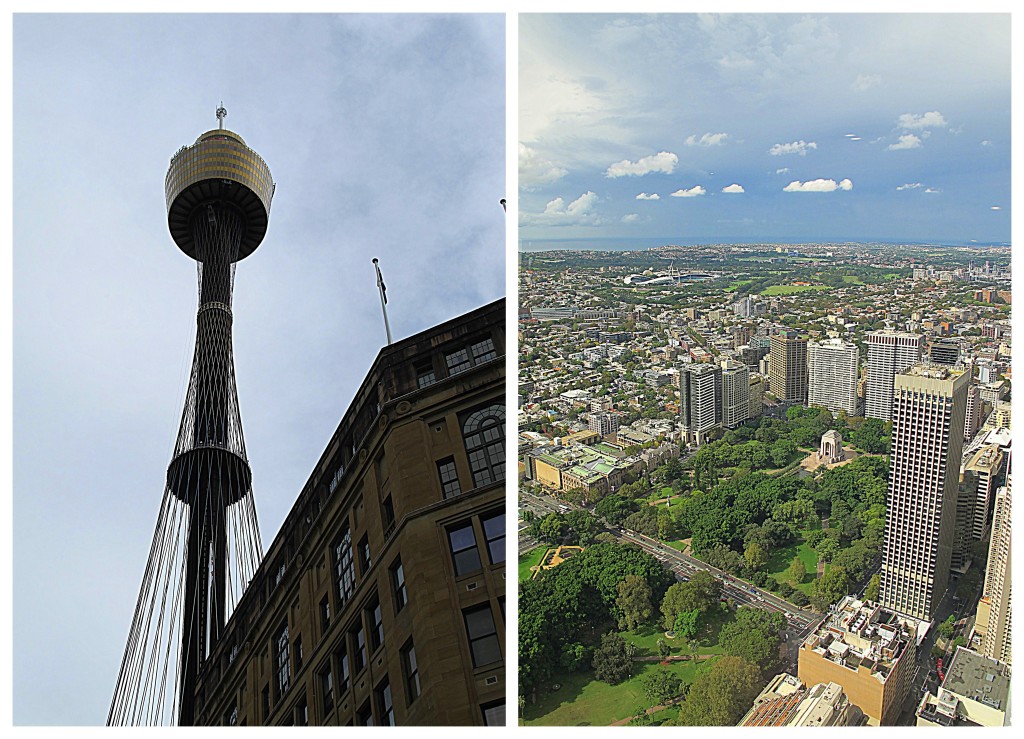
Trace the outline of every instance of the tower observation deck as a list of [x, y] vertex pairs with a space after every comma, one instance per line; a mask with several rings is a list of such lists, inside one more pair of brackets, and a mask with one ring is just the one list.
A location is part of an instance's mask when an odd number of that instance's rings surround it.
[[[165, 181], [168, 226], [175, 244], [198, 264], [199, 290], [195, 352], [183, 412], [154, 536], [107, 724], [111, 725], [193, 724], [197, 678], [227, 619], [260, 563], [262, 552], [241, 423], [232, 355], [232, 293], [236, 263], [253, 253], [265, 237], [274, 186], [268, 166], [237, 134], [220, 127], [202, 134], [192, 146], [184, 146], [172, 157]], [[221, 126], [227, 111], [221, 106], [216, 113]]]

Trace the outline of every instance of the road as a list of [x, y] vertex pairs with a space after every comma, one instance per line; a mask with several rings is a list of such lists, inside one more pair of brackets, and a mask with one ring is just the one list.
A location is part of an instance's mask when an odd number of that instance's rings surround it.
[[[704, 570], [709, 572], [722, 582], [723, 597], [730, 598], [738, 603], [781, 613], [786, 620], [787, 655], [790, 655], [791, 668], [795, 669], [797, 650], [800, 644], [822, 619], [822, 614], [802, 609], [775, 595], [672, 548], [657, 540], [627, 529], [604, 527], [606, 531], [622, 541], [636, 545], [656, 558], [681, 581], [689, 580], [697, 571]], [[521, 490], [519, 503], [522, 507], [533, 511], [535, 515], [546, 515], [553, 512], [563, 513], [572, 509], [583, 510], [583, 507], [546, 496], [538, 496]]]

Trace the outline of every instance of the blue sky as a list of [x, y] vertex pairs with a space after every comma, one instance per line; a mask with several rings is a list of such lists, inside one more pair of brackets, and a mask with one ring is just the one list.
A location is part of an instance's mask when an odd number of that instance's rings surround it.
[[525, 15], [519, 18], [519, 114], [520, 240], [673, 237], [683, 241], [773, 241], [864, 240], [1010, 242], [1010, 15], [748, 15]]
[[197, 285], [195, 264], [176, 248], [167, 231], [163, 181], [171, 155], [217, 123], [213, 113], [222, 99], [228, 111], [226, 123], [266, 160], [277, 184], [267, 238], [236, 270], [234, 297], [234, 352], [241, 411], [263, 541], [269, 545], [385, 339], [371, 257], [379, 257], [388, 290], [391, 330], [398, 340], [505, 295], [505, 217], [498, 201], [505, 193], [505, 22], [503, 16], [132, 15], [21, 15], [14, 22], [14, 251], [14, 496], [13, 717], [16, 724], [103, 724], [106, 717], [147, 556], [180, 415], [193, 350]]

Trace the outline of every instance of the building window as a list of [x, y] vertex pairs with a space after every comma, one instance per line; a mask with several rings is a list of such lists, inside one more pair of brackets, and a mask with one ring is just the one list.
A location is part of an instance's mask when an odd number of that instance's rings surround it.
[[396, 524], [396, 520], [395, 511], [391, 495], [388, 495], [384, 500], [382, 505], [383, 509], [384, 529], [384, 534], [386, 539], [393, 531]]
[[343, 642], [341, 646], [336, 652], [336, 656], [339, 673], [338, 689], [339, 695], [343, 695], [350, 687], [350, 667], [349, 658]]
[[269, 717], [271, 709], [270, 702], [270, 687], [268, 683], [263, 689], [261, 695], [262, 715], [263, 721], [265, 724]]
[[224, 720], [224, 725], [229, 726], [236, 726], [238, 723], [238, 707], [236, 702], [233, 702], [230, 708], [225, 715]]
[[290, 684], [291, 669], [289, 656], [290, 646], [289, 636], [287, 622], [281, 628], [279, 635], [276, 641], [275, 660], [274, 668], [276, 677], [276, 693], [278, 697], [283, 696], [287, 691]]
[[365, 577], [371, 567], [372, 563], [368, 538], [368, 533], [360, 540], [358, 549], [359, 553], [361, 574]]
[[505, 409], [503, 404], [494, 404], [473, 412], [463, 422], [463, 435], [475, 487], [477, 487], [505, 479], [505, 454], [504, 435]]
[[502, 659], [499, 640], [494, 622], [490, 604], [485, 603], [480, 606], [463, 611], [474, 667], [480, 667], [495, 663]]
[[478, 365], [496, 358], [496, 354], [492, 338], [488, 338], [484, 340], [471, 345], [470, 352], [474, 365]]
[[354, 673], [358, 674], [367, 665], [367, 649], [364, 629], [360, 623], [357, 627], [350, 632], [352, 638], [353, 654], [354, 654], [353, 661]]
[[303, 653], [301, 636], [296, 638], [293, 646], [293, 650], [295, 667], [296, 672], [302, 669], [303, 661]]
[[505, 514], [503, 511], [482, 519], [481, 520], [487, 542], [488, 551], [491, 563], [496, 564], [505, 561]]
[[437, 462], [438, 471], [443, 493], [443, 498], [447, 499], [459, 495], [461, 492], [455, 462], [452, 456]]
[[344, 605], [353, 595], [355, 586], [355, 574], [352, 550], [351, 532], [347, 525], [336, 543], [334, 549], [335, 574], [339, 597], [340, 606]]
[[415, 366], [417, 388], [423, 388], [436, 383], [436, 377], [431, 360], [429, 357], [413, 365]]
[[319, 607], [322, 634], [326, 634], [330, 626], [330, 617], [331, 619], [329, 597], [325, 595], [321, 601]]
[[396, 558], [390, 569], [390, 573], [395, 605], [395, 612], [398, 613], [404, 608], [408, 601], [403, 564], [400, 558]]
[[505, 726], [505, 700], [496, 702], [487, 704], [481, 706], [485, 726]]
[[462, 348], [453, 352], [445, 354], [445, 358], [449, 376], [451, 376], [466, 371], [472, 367], [469, 352], [467, 348]]
[[329, 660], [324, 668], [319, 674], [319, 681], [324, 714], [326, 714], [333, 708], [334, 702], [334, 691], [333, 674]]
[[448, 536], [456, 575], [460, 576], [481, 568], [481, 562], [471, 521], [462, 525], [448, 530]]
[[384, 681], [375, 690], [381, 725], [386, 726], [395, 726], [394, 708], [391, 687], [388, 679], [385, 677]]
[[421, 689], [415, 650], [412, 640], [411, 639], [401, 648], [401, 658], [406, 687], [407, 701], [410, 705], [421, 693]]
[[384, 638], [384, 632], [382, 620], [382, 610], [379, 599], [375, 598], [366, 610], [367, 617], [372, 625], [370, 631], [370, 637], [371, 651], [374, 651], [382, 645]]
[[357, 725], [370, 726], [374, 725], [373, 717], [371, 707], [368, 700], [357, 712]]
[[303, 726], [309, 726], [308, 703], [304, 694], [303, 696], [295, 706], [293, 710], [294, 720], [294, 725]]

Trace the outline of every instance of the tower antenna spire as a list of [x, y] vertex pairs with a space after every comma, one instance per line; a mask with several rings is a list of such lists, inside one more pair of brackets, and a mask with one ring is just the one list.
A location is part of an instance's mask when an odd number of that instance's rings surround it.
[[223, 120], [227, 115], [228, 111], [223, 105], [223, 100], [220, 104], [216, 110], [215, 114], [218, 120], [218, 129], [223, 129]]

